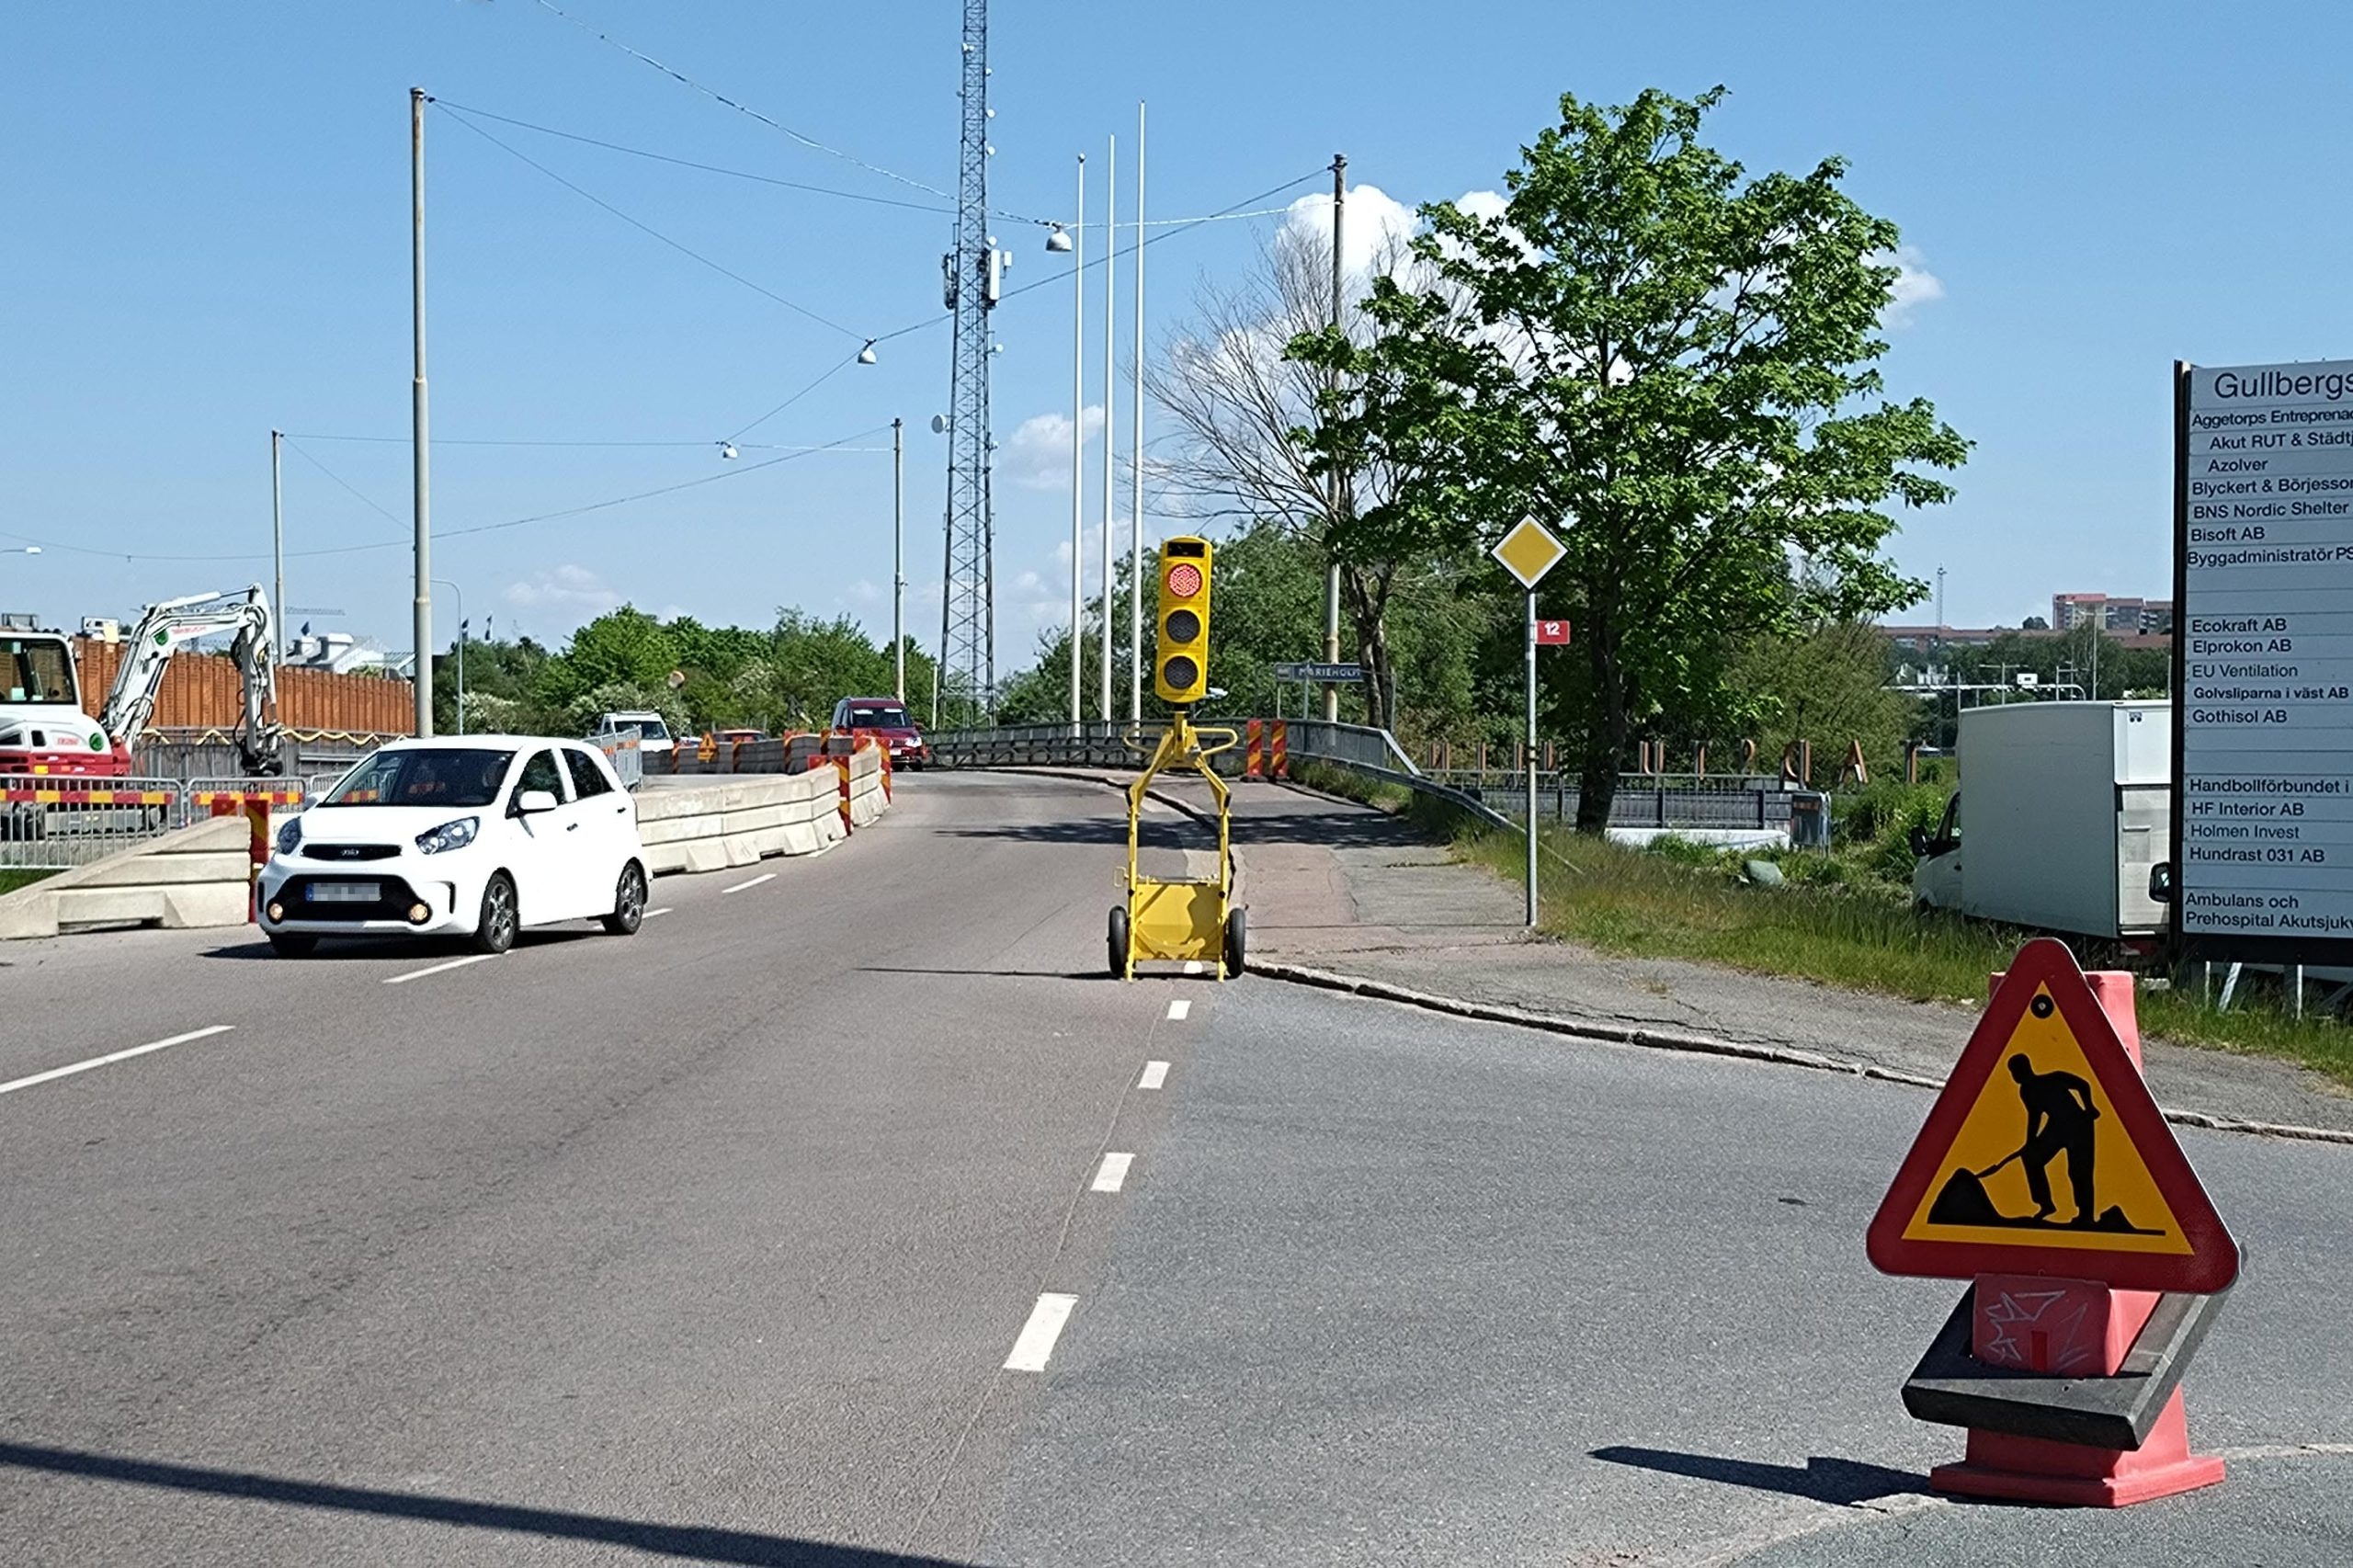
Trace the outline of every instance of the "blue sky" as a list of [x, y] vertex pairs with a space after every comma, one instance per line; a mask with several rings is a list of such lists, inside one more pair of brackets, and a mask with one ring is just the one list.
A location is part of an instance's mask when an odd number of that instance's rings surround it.
[[[1151, 100], [1151, 214], [1209, 212], [1348, 154], [1351, 177], [1408, 203], [1493, 187], [1565, 90], [1615, 103], [1645, 86], [1731, 88], [1711, 139], [1755, 170], [1846, 154], [1857, 199], [1894, 219], [1936, 289], [1893, 334], [1891, 390], [1927, 395], [1978, 446], [1956, 505], [1908, 517], [1894, 551], [1919, 576], [1945, 565], [1953, 621], [2016, 621], [2066, 588], [2161, 594], [2168, 587], [2168, 365], [2353, 356], [2344, 271], [2353, 216], [2336, 198], [2348, 113], [2339, 77], [2353, 26], [2344, 6], [1967, 6], [1197, 3], [1149, 9], [999, 0], [994, 20], [995, 202], [1017, 212], [1067, 213], [1073, 153], [1120, 134], [1125, 172], [1138, 98]], [[0, 30], [11, 68], [0, 111], [6, 350], [0, 389], [0, 543], [44, 540], [42, 556], [0, 555], [0, 607], [66, 620], [267, 575], [269, 429], [298, 433], [286, 459], [290, 598], [318, 621], [407, 646], [407, 449], [318, 437], [404, 437], [409, 418], [406, 90], [639, 148], [871, 196], [931, 204], [925, 193], [806, 148], [608, 48], [530, 0], [86, 4], [14, 7]], [[460, 584], [469, 615], [553, 639], [612, 602], [762, 624], [783, 604], [889, 625], [890, 464], [881, 451], [824, 452], [626, 506], [462, 537], [474, 528], [730, 472], [780, 454], [748, 443], [884, 445], [892, 415], [907, 419], [911, 626], [936, 640], [943, 449], [927, 422], [945, 404], [949, 335], [938, 325], [892, 340], [753, 433], [733, 466], [714, 445], [876, 335], [937, 317], [945, 215], [732, 180], [476, 122], [608, 202], [847, 330], [820, 325], [665, 248], [438, 111], [427, 119], [434, 429], [443, 438], [682, 442], [678, 447], [441, 447], [435, 463], [436, 574]], [[568, 11], [807, 134], [928, 185], [952, 184], [960, 6], [948, 0], [858, 6], [557, 0]], [[1000, 646], [1015, 664], [1060, 611], [1068, 506], [1058, 460], [1016, 447], [1020, 426], [1069, 406], [1069, 294], [1057, 283], [998, 313]], [[1243, 267], [1270, 220], [1196, 229], [1152, 250], [1150, 336], [1178, 325], [1196, 283]], [[1034, 230], [1005, 225], [1017, 284], [1068, 271]]]

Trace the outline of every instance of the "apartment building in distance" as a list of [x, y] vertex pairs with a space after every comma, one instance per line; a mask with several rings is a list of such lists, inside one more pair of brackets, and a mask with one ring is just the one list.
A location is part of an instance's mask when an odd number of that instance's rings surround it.
[[2154, 599], [2093, 593], [2063, 593], [2053, 595], [2050, 627], [2063, 632], [2085, 625], [2097, 625], [2110, 634], [2120, 636], [2168, 636], [2173, 630], [2174, 606], [2170, 599]]

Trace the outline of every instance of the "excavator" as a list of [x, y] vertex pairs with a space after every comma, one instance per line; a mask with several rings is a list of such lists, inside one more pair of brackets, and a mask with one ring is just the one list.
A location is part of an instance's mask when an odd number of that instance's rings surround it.
[[177, 649], [201, 637], [230, 634], [230, 653], [241, 676], [243, 709], [234, 736], [240, 760], [247, 774], [279, 773], [282, 728], [276, 721], [276, 679], [270, 606], [257, 584], [240, 595], [204, 593], [150, 605], [125, 642], [127, 649], [105, 703], [95, 719], [85, 713], [71, 643], [59, 632], [0, 631], [0, 777], [33, 775], [117, 778], [133, 774], [133, 748], [150, 722], [166, 668]]

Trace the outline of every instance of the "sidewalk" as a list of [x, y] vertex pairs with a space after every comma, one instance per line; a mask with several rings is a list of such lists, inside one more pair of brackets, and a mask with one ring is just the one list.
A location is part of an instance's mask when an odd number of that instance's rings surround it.
[[[1342, 977], [1487, 1016], [1529, 1014], [1526, 1021], [1633, 1043], [1697, 1050], [1721, 1049], [1937, 1085], [1944, 1081], [1978, 1017], [1975, 1009], [1947, 1004], [1920, 1004], [1678, 960], [1611, 957], [1574, 944], [1529, 938], [1522, 927], [1521, 891], [1418, 838], [1409, 825], [1380, 812], [1278, 786], [1251, 784], [1234, 790], [1234, 833], [1249, 916], [1252, 964], [1286, 978]], [[2147, 1075], [2160, 1103], [2189, 1122], [2228, 1127], [2244, 1121], [2324, 1131], [2353, 1142], [2353, 1097], [2293, 1063], [2146, 1041]], [[1189, 802], [1200, 790], [1176, 784], [1169, 793]]]

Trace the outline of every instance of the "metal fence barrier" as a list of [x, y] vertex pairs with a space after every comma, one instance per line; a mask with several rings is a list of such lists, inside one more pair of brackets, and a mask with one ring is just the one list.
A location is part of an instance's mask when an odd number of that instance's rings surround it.
[[0, 777], [0, 868], [54, 870], [78, 867], [140, 846], [225, 812], [241, 812], [247, 801], [263, 801], [280, 811], [301, 810], [313, 790], [301, 778], [152, 778], [37, 775]]

